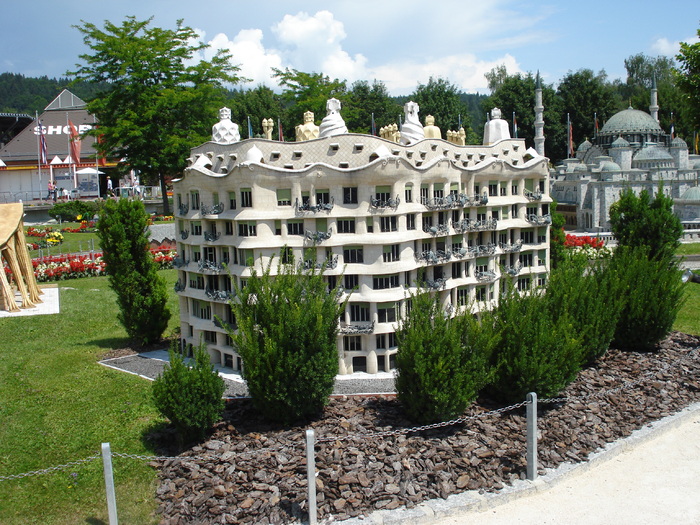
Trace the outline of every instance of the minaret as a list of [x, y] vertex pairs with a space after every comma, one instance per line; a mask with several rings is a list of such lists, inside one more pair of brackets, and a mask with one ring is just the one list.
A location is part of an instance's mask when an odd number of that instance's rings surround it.
[[543, 112], [544, 108], [542, 101], [542, 91], [540, 75], [538, 70], [536, 79], [535, 100], [535, 124], [534, 122], [535, 130], [535, 138], [534, 136], [535, 149], [538, 154], [544, 157], [544, 146], [545, 138], [543, 130], [544, 126]]
[[657, 91], [656, 78], [654, 74], [652, 82], [652, 86], [650, 96], [650, 102], [649, 111], [651, 116], [655, 121], [659, 122], [658, 113], [659, 108], [658, 104]]

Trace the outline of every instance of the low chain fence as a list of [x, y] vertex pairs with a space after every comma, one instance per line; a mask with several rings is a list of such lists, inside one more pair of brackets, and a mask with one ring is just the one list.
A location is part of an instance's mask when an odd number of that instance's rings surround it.
[[[500, 408], [437, 423], [383, 431], [337, 435], [325, 435], [316, 437], [314, 429], [306, 429], [305, 440], [297, 442], [295, 446], [305, 446], [307, 483], [308, 492], [306, 504], [309, 525], [315, 525], [317, 521], [316, 479], [318, 474], [315, 464], [315, 446], [319, 444], [398, 436], [460, 425], [476, 420], [506, 413], [526, 407], [526, 478], [531, 481], [537, 479], [537, 445], [538, 437], [537, 410], [538, 404], [563, 404], [576, 401], [595, 401], [635, 387], [670, 369], [696, 358], [700, 348], [695, 348], [686, 355], [657, 369], [643, 373], [637, 379], [625, 381], [618, 386], [584, 396], [573, 396], [538, 399], [536, 393], [530, 393], [524, 401]], [[80, 467], [102, 458], [109, 515], [109, 525], [118, 524], [111, 459], [114, 457], [151, 463], [173, 462], [194, 463], [211, 459], [198, 456], [159, 456], [112, 452], [109, 443], [103, 443], [101, 452], [85, 458], [46, 468], [17, 474], [0, 475], [0, 483], [36, 476], [45, 475]], [[268, 448], [256, 450], [258, 454]], [[269, 452], [274, 452], [274, 448], [269, 448]]]

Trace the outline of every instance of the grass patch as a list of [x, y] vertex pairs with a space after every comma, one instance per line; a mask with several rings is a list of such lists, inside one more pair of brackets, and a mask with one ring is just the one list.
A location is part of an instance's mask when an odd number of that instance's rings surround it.
[[676, 255], [696, 255], [700, 254], [700, 243], [685, 243], [680, 245], [676, 251]]
[[694, 283], [688, 283], [686, 286], [686, 301], [678, 314], [675, 322], [673, 328], [678, 331], [695, 335], [700, 335], [700, 317], [697, 315], [700, 310], [700, 284]]
[[[117, 320], [115, 297], [105, 276], [60, 282], [61, 314], [0, 319], [0, 331], [3, 335], [0, 358], [0, 476], [22, 473], [64, 464], [100, 453], [101, 442], [110, 442], [114, 452], [151, 455], [152, 451], [143, 439], [146, 431], [161, 422], [151, 398], [151, 383], [139, 377], [109, 369], [96, 362], [110, 349], [128, 346], [127, 334]], [[14, 480], [0, 481], [0, 524], [39, 524], [99, 523], [108, 521], [101, 458], [89, 463], [50, 473]], [[113, 458], [118, 509], [121, 523], [156, 523], [154, 493], [157, 473], [142, 460]], [[179, 325], [179, 312], [176, 294], [171, 292], [169, 304], [172, 314], [167, 334]], [[177, 276], [175, 269], [162, 272], [171, 291]]]

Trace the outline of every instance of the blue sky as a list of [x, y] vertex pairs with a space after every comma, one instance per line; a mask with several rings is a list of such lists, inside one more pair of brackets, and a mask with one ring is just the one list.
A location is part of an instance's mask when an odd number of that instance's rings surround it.
[[597, 71], [604, 69], [610, 78], [625, 78], [624, 59], [635, 54], [674, 56], [680, 41], [695, 42], [700, 24], [700, 2], [693, 0], [618, 2], [595, 0], [585, 2], [489, 0], [386, 1], [382, 0], [325, 1], [241, 0], [57, 0], [6, 1], [0, 38], [0, 72], [21, 73], [28, 76], [62, 76], [79, 61], [78, 55], [88, 51], [74, 25], [85, 19], [101, 27], [105, 19], [117, 24], [129, 14], [143, 20], [153, 15], [156, 26], [173, 28], [177, 19], [198, 30], [205, 43], [230, 49], [243, 75], [254, 80], [247, 88], [262, 83], [274, 88], [276, 84], [270, 76], [270, 67], [289, 67], [308, 72], [322, 72], [333, 78], [353, 80], [383, 80], [393, 95], [407, 95], [432, 76], [445, 78], [466, 92], [488, 93], [484, 73], [503, 63], [510, 73], [540, 71], [545, 82], [555, 84], [568, 72], [586, 68]]

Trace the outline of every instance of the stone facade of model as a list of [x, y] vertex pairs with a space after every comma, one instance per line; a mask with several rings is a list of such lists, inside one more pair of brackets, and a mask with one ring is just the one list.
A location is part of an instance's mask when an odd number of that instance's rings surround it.
[[390, 371], [394, 366], [397, 324], [419, 282], [437, 292], [443, 305], [453, 312], [491, 308], [499, 297], [499, 278], [506, 274], [522, 289], [543, 285], [548, 271], [550, 207], [547, 160], [526, 147], [524, 140], [505, 137], [489, 146], [462, 146], [437, 138], [419, 138], [417, 106], [409, 105], [412, 127], [402, 130], [403, 144], [375, 136], [340, 132], [344, 127], [338, 101], [331, 101], [318, 139], [292, 143], [253, 138], [230, 144], [210, 142], [194, 148], [182, 178], [174, 182], [179, 257], [177, 290], [179, 294], [182, 336], [186, 344], [206, 342], [213, 362], [239, 370], [242, 365], [221, 323], [236, 325], [227, 302], [232, 296], [234, 282], [243, 287], [253, 264], [259, 269], [273, 257], [294, 259], [307, 267], [328, 264], [324, 274], [332, 286], [339, 282], [350, 296], [345, 315], [339, 321], [338, 353], [340, 374]]

